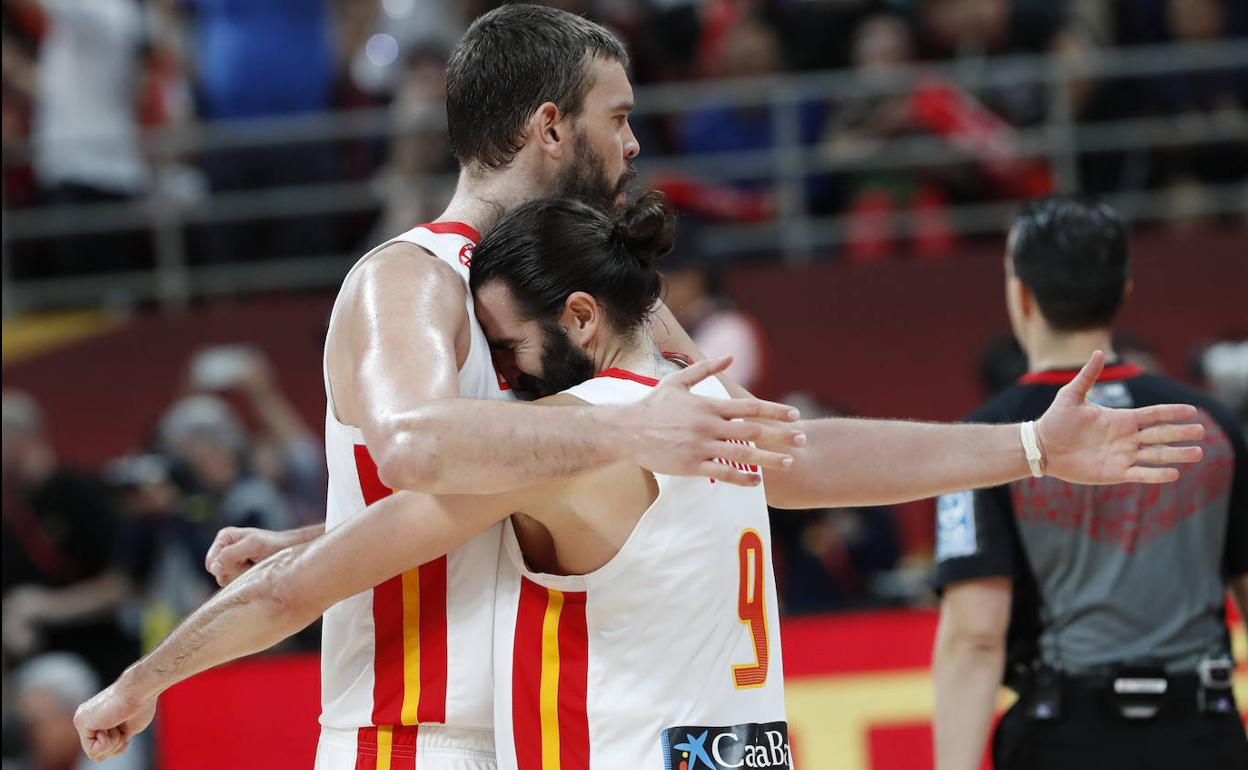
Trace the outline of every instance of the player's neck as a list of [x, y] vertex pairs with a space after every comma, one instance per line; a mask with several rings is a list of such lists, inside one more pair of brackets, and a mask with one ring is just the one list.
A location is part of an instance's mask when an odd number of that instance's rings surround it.
[[487, 232], [505, 213], [536, 197], [532, 183], [514, 168], [508, 168], [499, 171], [481, 172], [461, 170], [454, 195], [438, 221], [452, 221], [464, 223], [482, 233]]
[[1094, 351], [1101, 350], [1105, 353], [1107, 360], [1112, 360], [1115, 356], [1112, 346], [1112, 334], [1108, 328], [1071, 332], [1054, 332], [1050, 330], [1037, 330], [1032, 334], [1027, 347], [1029, 370], [1033, 372], [1057, 369], [1078, 369], [1086, 363]]
[[639, 334], [636, 341], [627, 341], [617, 338], [608, 341], [602, 348], [599, 355], [595, 356], [596, 371], [600, 372], [611, 369], [620, 369], [641, 375], [658, 379], [671, 371], [674, 367], [663, 358], [647, 331]]

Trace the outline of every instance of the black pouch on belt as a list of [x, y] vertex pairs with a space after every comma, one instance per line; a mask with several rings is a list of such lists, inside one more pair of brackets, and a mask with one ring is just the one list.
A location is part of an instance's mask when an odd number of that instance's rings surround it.
[[1123, 718], [1135, 720], [1152, 718], [1160, 709], [1166, 699], [1169, 683], [1165, 669], [1160, 665], [1149, 663], [1127, 663], [1116, 667], [1110, 679], [1109, 698], [1114, 707]]

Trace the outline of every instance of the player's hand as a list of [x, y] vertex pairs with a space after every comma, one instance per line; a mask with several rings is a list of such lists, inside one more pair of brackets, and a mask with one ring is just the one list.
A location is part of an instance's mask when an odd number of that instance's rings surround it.
[[1059, 391], [1052, 405], [1037, 422], [1037, 433], [1045, 459], [1045, 474], [1076, 484], [1162, 483], [1179, 479], [1178, 465], [1197, 462], [1204, 456], [1201, 448], [1187, 443], [1200, 441], [1204, 435], [1204, 426], [1193, 421], [1198, 411], [1191, 405], [1168, 404], [1131, 409], [1110, 409], [1087, 402], [1086, 397], [1104, 367], [1104, 354], [1097, 350], [1076, 377]]
[[797, 421], [800, 415], [794, 407], [751, 398], [735, 399], [711, 399], [692, 394], [689, 389], [704, 379], [722, 373], [732, 361], [730, 355], [714, 360], [704, 361], [663, 378], [650, 395], [638, 402], [623, 408], [625, 434], [630, 442], [630, 454], [638, 464], [655, 473], [684, 476], [702, 476], [743, 486], [756, 486], [762, 478], [757, 474], [740, 471], [716, 458], [742, 465], [774, 469], [788, 468], [792, 462], [791, 455], [750, 446], [746, 441], [777, 448], [803, 446], [805, 434], [785, 424]]
[[127, 693], [120, 680], [78, 707], [73, 720], [83, 750], [89, 758], [98, 761], [120, 754], [126, 750], [132, 738], [147, 728], [153, 720], [157, 701], [153, 699], [145, 700]]
[[292, 544], [289, 533], [252, 528], [226, 527], [219, 531], [205, 558], [205, 567], [214, 577], [220, 586], [224, 587], [256, 563]]

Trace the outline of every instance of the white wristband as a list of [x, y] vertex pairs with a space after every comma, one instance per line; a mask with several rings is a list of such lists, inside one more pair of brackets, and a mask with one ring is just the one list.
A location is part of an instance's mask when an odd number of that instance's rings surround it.
[[1020, 423], [1020, 435], [1026, 458], [1033, 477], [1040, 478], [1044, 476], [1043, 455], [1037, 437], [1034, 420]]

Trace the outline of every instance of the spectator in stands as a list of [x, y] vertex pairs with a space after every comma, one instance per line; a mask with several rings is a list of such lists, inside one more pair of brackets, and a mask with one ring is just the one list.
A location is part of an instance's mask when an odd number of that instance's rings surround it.
[[[436, 47], [417, 48], [408, 56], [391, 108], [395, 130], [390, 141], [389, 158], [376, 179], [386, 204], [380, 219], [369, 239], [369, 245], [379, 243], [437, 216], [453, 191], [456, 168], [444, 126], [446, 51]], [[450, 180], [450, 184], [440, 183], [438, 177]]]
[[[714, 104], [704, 104], [690, 111], [681, 130], [680, 150], [689, 154], [771, 149], [776, 143], [774, 118], [768, 107], [742, 107]], [[748, 14], [738, 20], [728, 36], [710, 75], [727, 79], [735, 77], [762, 77], [779, 74], [781, 66], [779, 37], [764, 22]], [[800, 140], [812, 145], [819, 135], [821, 117], [821, 105], [807, 104], [800, 108]], [[733, 180], [741, 187], [756, 190], [769, 182], [762, 180]]]
[[324, 450], [323, 445], [281, 389], [272, 364], [261, 350], [249, 346], [221, 346], [200, 350], [191, 361], [190, 382], [193, 389], [205, 393], [236, 393], [244, 398], [254, 421], [259, 423], [261, 431], [252, 438], [249, 453], [255, 475], [269, 482], [282, 493], [290, 519], [299, 525], [323, 521], [325, 514], [326, 484]]
[[[207, 121], [237, 121], [323, 112], [331, 108], [335, 78], [330, 16], [326, 0], [184, 0], [193, 34], [200, 116]], [[214, 193], [327, 182], [335, 177], [335, 156], [332, 148], [320, 143], [295, 141], [238, 147], [206, 153], [202, 161]], [[337, 251], [332, 220], [320, 216], [249, 226], [215, 223], [200, 235], [208, 260], [220, 262], [279, 255], [313, 256]]]
[[[775, 135], [775, 122], [771, 109], [765, 106], [740, 106], [710, 102], [693, 108], [684, 118], [678, 143], [679, 151], [688, 154], [715, 153], [770, 149], [780, 140]], [[744, 14], [737, 19], [712, 66], [710, 76], [717, 78], [763, 77], [779, 74], [782, 68], [779, 39], [774, 31], [754, 15]], [[770, 179], [721, 178], [694, 194], [684, 194], [679, 190], [667, 190], [678, 207], [687, 212], [697, 213], [704, 211], [711, 215], [717, 207], [715, 200], [723, 195], [715, 188], [726, 182], [738, 191], [770, 200], [774, 195]], [[799, 107], [799, 142], [812, 145], [818, 137], [822, 120], [822, 105], [807, 102]], [[769, 211], [770, 207], [761, 202], [752, 208]]]
[[979, 380], [983, 399], [988, 400], [1017, 383], [1018, 379], [1027, 372], [1027, 356], [1012, 333], [993, 338], [984, 348], [980, 355]]
[[697, 0], [649, 0], [649, 10], [634, 41], [630, 40], [630, 48], [635, 55], [638, 82], [678, 80], [690, 80], [697, 75], [697, 59], [702, 33], [702, 4]]
[[[1175, 117], [1177, 126], [1220, 132], [1227, 138], [1214, 142], [1184, 142], [1182, 130], [1176, 131], [1176, 141], [1157, 151], [1158, 170], [1162, 183], [1171, 190], [1171, 210], [1178, 213], [1177, 226], [1182, 227], [1205, 218], [1202, 210], [1210, 201], [1206, 185], [1242, 183], [1248, 178], [1248, 140], [1243, 139], [1248, 121], [1248, 68], [1195, 71], [1158, 77], [1149, 85], [1153, 113]], [[1224, 0], [1170, 0], [1166, 7], [1167, 31], [1174, 42], [1197, 44], [1228, 37], [1233, 32], [1231, 5]]]
[[[796, 614], [854, 609], [893, 603], [900, 598], [884, 578], [899, 566], [901, 543], [894, 508], [880, 506], [802, 511], [783, 511], [771, 517], [778, 589], [785, 614]], [[805, 416], [826, 417], [838, 414], [807, 394], [787, 394], [784, 402], [796, 404]]]
[[6, 206], [29, 206], [35, 199], [33, 177], [28, 158], [16, 155], [11, 149], [21, 145], [29, 136], [32, 110], [37, 88], [37, 77], [33, 40], [25, 32], [13, 8], [6, 3], [0, 10], [3, 14], [3, 25], [0, 29], [0, 124], [0, 134], [3, 157], [3, 198]]
[[664, 271], [665, 302], [701, 351], [710, 358], [730, 354], [734, 357], [728, 373], [738, 384], [757, 395], [766, 396], [769, 364], [768, 342], [757, 320], [737, 307], [728, 295], [718, 271], [700, 261], [691, 261], [684, 264], [677, 263]]
[[1241, 425], [1248, 431], [1248, 339], [1229, 338], [1203, 347], [1194, 356], [1192, 368], [1197, 380], [1214, 396], [1237, 416]]
[[[845, 164], [886, 155], [890, 150], [888, 143], [920, 129], [910, 112], [910, 79], [904, 67], [913, 61], [914, 49], [910, 29], [901, 18], [887, 13], [868, 17], [857, 29], [852, 48], [853, 68], [864, 94], [872, 95], [838, 101], [832, 108], [833, 115], [824, 132], [824, 151], [835, 163]], [[946, 194], [938, 174], [884, 169], [848, 174], [847, 207], [850, 219], [847, 255], [858, 261], [875, 261], [898, 251], [893, 239], [902, 233], [893, 233], [886, 216], [905, 210], [912, 210], [916, 218], [910, 241], [915, 253], [924, 257], [945, 256], [958, 245], [947, 215]]]
[[[801, 71], [840, 69], [850, 66], [854, 42], [860, 25], [865, 19], [879, 15], [884, 4], [873, 0], [839, 0], [835, 2], [791, 2], [774, 4], [772, 16], [781, 39], [786, 70]], [[890, 3], [895, 7], [902, 3]]]
[[[142, 152], [136, 110], [145, 45], [143, 10], [138, 0], [18, 0], [18, 4], [37, 5], [46, 16], [47, 28], [39, 48], [33, 125], [34, 171], [44, 198], [53, 205], [132, 201], [145, 193], [149, 185], [149, 169]], [[134, 268], [142, 264], [146, 246], [140, 235], [101, 234], [59, 239], [51, 253], [51, 260], [43, 268], [44, 274]]]
[[[1138, 116], [1144, 106], [1138, 80], [1121, 78], [1103, 81], [1089, 76], [1072, 78], [1069, 85], [1070, 108], [1073, 119], [1080, 124], [1093, 124]], [[1147, 150], [1130, 148], [1125, 150], [1082, 152], [1077, 157], [1078, 182], [1080, 191], [1086, 194], [1099, 195], [1133, 191], [1143, 189], [1148, 181], [1149, 167]], [[1057, 61], [1075, 70], [1092, 62], [1102, 48], [1097, 34], [1090, 26], [1073, 22], [1063, 27], [1054, 38], [1051, 51]]]
[[147, 737], [139, 735], [137, 749], [96, 764], [84, 755], [72, 720], [77, 706], [89, 698], [98, 690], [100, 680], [79, 657], [66, 653], [53, 653], [30, 660], [15, 672], [16, 708], [21, 725], [25, 755], [14, 765], [5, 764], [5, 770], [112, 770], [140, 770], [147, 766]]
[[126, 585], [110, 579], [107, 569], [112, 562], [117, 519], [98, 480], [63, 468], [45, 432], [41, 413], [33, 398], [23, 393], [7, 390], [3, 393], [3, 578], [3, 639], [6, 664], [42, 651], [69, 651], [86, 659], [102, 678], [115, 677], [133, 659], [137, 646], [118, 624], [116, 609], [126, 597]]
[[[150, 480], [130, 485], [146, 494], [128, 497], [129, 513], [119, 539], [118, 569], [131, 583], [142, 598], [141, 642], [145, 650], [160, 641], [183, 616], [199, 606], [215, 590], [215, 584], [202, 565], [216, 531], [225, 526], [283, 529], [291, 523], [282, 495], [271, 482], [254, 474], [251, 465], [251, 445], [243, 424], [224, 400], [212, 395], [194, 395], [178, 401], [163, 416], [158, 427], [159, 444], [164, 457], [164, 477], [158, 467]], [[174, 495], [160, 494], [171, 485]]]

